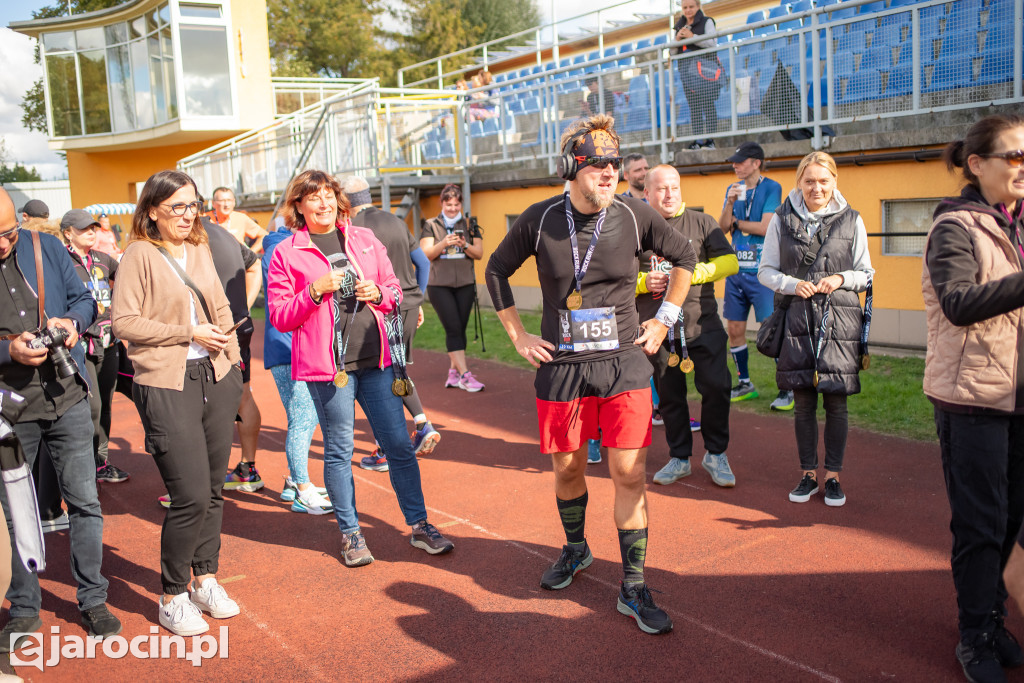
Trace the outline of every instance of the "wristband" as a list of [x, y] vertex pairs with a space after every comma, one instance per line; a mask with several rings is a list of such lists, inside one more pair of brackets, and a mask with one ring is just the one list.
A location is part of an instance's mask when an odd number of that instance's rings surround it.
[[676, 323], [681, 313], [681, 307], [666, 300], [661, 305], [658, 311], [654, 317], [657, 321], [670, 328]]

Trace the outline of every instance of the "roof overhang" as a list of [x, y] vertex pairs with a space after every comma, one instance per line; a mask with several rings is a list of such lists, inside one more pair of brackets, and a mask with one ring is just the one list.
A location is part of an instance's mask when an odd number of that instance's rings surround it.
[[129, 0], [128, 2], [109, 8], [67, 16], [12, 22], [7, 26], [13, 30], [36, 39], [43, 33], [105, 26], [119, 21], [137, 17], [141, 13], [153, 9], [167, 2], [167, 0]]

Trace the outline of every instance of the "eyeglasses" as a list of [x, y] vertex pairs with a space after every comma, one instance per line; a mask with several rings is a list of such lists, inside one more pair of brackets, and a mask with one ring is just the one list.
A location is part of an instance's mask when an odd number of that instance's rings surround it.
[[622, 162], [622, 157], [618, 156], [613, 157], [603, 156], [576, 156], [579, 167], [587, 166], [591, 166], [598, 169], [605, 169], [610, 163], [614, 170], [619, 170]]
[[0, 239], [5, 239], [11, 240], [15, 237], [17, 233], [20, 228], [20, 223], [16, 222], [14, 227], [1, 233], [0, 234]]
[[202, 204], [197, 201], [189, 203], [176, 203], [172, 205], [162, 204], [160, 205], [169, 209], [174, 216], [183, 216], [187, 211], [191, 211], [194, 214], [198, 214], [202, 208]]
[[1020, 168], [1024, 163], [1024, 150], [1014, 150], [1005, 152], [978, 155], [984, 158], [1000, 158], [1007, 162], [1008, 165], [1013, 168]]

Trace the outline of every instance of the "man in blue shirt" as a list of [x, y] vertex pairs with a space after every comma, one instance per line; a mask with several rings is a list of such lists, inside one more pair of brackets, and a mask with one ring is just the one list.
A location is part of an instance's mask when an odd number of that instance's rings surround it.
[[[728, 188], [719, 224], [726, 234], [731, 234], [733, 247], [737, 254], [740, 272], [726, 279], [724, 314], [727, 324], [731, 354], [737, 367], [738, 383], [731, 391], [732, 402], [755, 398], [759, 395], [749, 376], [746, 330], [750, 307], [754, 308], [755, 318], [760, 324], [773, 312], [773, 292], [759, 283], [757, 275], [765, 234], [772, 215], [781, 203], [782, 191], [780, 184], [762, 175], [765, 157], [762, 147], [754, 142], [743, 142], [726, 161], [731, 163], [738, 180]], [[793, 392], [781, 391], [771, 405], [772, 410], [793, 410]]]

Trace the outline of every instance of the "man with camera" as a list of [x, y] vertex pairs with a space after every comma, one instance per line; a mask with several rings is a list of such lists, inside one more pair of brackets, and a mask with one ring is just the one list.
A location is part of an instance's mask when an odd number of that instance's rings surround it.
[[[0, 189], [0, 277], [4, 290], [0, 297], [0, 387], [24, 395], [28, 404], [14, 428], [30, 466], [43, 443], [47, 446], [58, 475], [58, 482], [69, 513], [73, 575], [78, 583], [77, 598], [82, 620], [90, 636], [107, 637], [121, 632], [121, 622], [106, 607], [108, 581], [101, 574], [103, 520], [97, 494], [92, 446], [93, 426], [87, 396], [88, 387], [81, 370], [86, 360], [78, 343], [79, 332], [88, 328], [97, 316], [96, 303], [76, 273], [68, 251], [54, 236], [21, 230], [10, 196]], [[27, 572], [15, 547], [12, 553], [12, 582], [6, 596], [11, 602], [9, 620], [0, 633], [0, 652], [8, 652], [26, 643], [24, 638], [11, 643], [13, 633], [30, 633], [40, 628], [41, 592], [37, 575]], [[11, 517], [6, 492], [0, 486], [0, 498], [10, 531]]]

